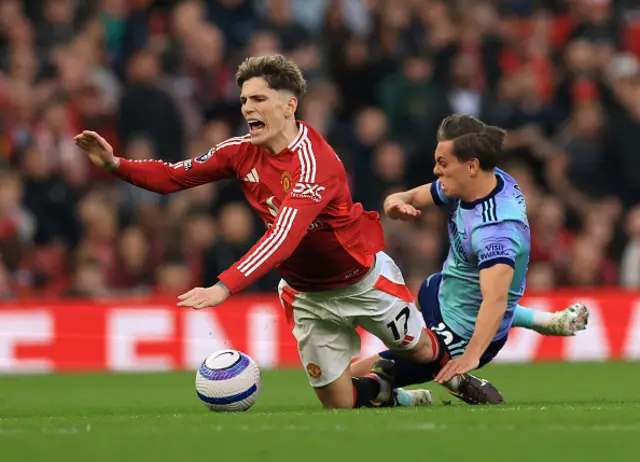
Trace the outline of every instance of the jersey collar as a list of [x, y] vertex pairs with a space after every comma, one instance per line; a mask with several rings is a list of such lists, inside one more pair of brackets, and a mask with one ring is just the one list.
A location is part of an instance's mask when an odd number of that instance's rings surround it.
[[305, 129], [304, 125], [301, 121], [297, 121], [298, 129], [299, 127], [298, 133], [294, 139], [287, 147], [287, 149], [292, 150], [293, 150], [296, 145], [301, 139], [304, 135]]
[[495, 197], [499, 193], [501, 192], [504, 187], [504, 180], [500, 174], [496, 174], [497, 184], [495, 188], [486, 196], [471, 202], [460, 201], [460, 206], [465, 209], [474, 209], [478, 205], [482, 203]]

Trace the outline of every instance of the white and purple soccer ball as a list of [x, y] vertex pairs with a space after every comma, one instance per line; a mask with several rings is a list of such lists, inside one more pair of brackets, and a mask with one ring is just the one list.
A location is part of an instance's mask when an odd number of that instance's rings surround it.
[[248, 355], [236, 350], [229, 349], [217, 351], [206, 358], [196, 373], [196, 390], [199, 398], [211, 411], [223, 412], [246, 411], [255, 403], [261, 391], [261, 372], [256, 363]]

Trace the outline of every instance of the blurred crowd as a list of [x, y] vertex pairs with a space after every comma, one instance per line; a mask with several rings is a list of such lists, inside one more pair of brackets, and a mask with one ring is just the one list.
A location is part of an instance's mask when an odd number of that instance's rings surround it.
[[[432, 181], [434, 137], [440, 120], [451, 113], [469, 113], [508, 129], [508, 155], [503, 167], [517, 179], [527, 199], [532, 235], [529, 289], [549, 289], [560, 286], [640, 286], [640, 47], [640, 2], [627, 0], [87, 0], [0, 0], [0, 298], [39, 296], [97, 297], [175, 293], [215, 281], [215, 276], [239, 259], [265, 231], [234, 182], [211, 184], [165, 197], [127, 185], [92, 167], [73, 142], [73, 136], [84, 128], [99, 131], [125, 158], [176, 161], [202, 153], [224, 139], [246, 133], [234, 78], [235, 68], [245, 56], [281, 52], [296, 59], [310, 84], [298, 116], [318, 129], [330, 141], [346, 165], [354, 197], [369, 209], [379, 209], [387, 193]], [[390, 253], [400, 265], [413, 290], [424, 276], [439, 270], [448, 247], [443, 213], [428, 209], [415, 224], [384, 221]], [[279, 278], [274, 271], [249, 290], [274, 291]]]

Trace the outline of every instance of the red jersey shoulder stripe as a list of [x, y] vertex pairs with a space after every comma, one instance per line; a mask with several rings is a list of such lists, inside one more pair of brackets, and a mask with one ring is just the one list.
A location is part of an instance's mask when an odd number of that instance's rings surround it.
[[241, 137], [237, 137], [231, 138], [217, 144], [214, 148], [215, 150], [220, 149], [229, 146], [238, 145], [243, 143], [250, 142], [250, 135], [248, 134], [246, 135]]
[[316, 179], [316, 159], [312, 144], [308, 136], [308, 128], [301, 124], [301, 132], [297, 138], [297, 142], [293, 143], [291, 149], [294, 153], [297, 153], [301, 169], [299, 182], [304, 183], [314, 183]]
[[[214, 151], [224, 147], [239, 145], [246, 142], [250, 142], [250, 135], [248, 134], [242, 137], [236, 137], [228, 139], [219, 143], [212, 148]], [[183, 167], [185, 161], [178, 161], [180, 162], [170, 164], [165, 162], [164, 164], [176, 169]]]

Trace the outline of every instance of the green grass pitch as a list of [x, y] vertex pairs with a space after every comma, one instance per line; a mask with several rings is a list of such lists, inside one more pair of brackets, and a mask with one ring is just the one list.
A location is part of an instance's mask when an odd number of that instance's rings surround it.
[[480, 375], [494, 382], [503, 391], [507, 404], [501, 407], [472, 407], [456, 401], [449, 405], [442, 404], [448, 396], [434, 384], [434, 406], [425, 408], [341, 411], [325, 411], [321, 409], [302, 371], [268, 371], [264, 373], [263, 391], [256, 405], [247, 413], [219, 414], [210, 412], [196, 399], [193, 373], [151, 374], [113, 374], [63, 375], [0, 378], [0, 461], [192, 461], [317, 461], [328, 462], [355, 461], [432, 460], [515, 461], [520, 462], [640, 460], [640, 363], [603, 363], [599, 364], [571, 364], [503, 365], [487, 367]]

